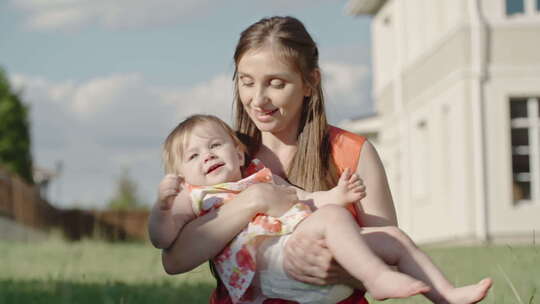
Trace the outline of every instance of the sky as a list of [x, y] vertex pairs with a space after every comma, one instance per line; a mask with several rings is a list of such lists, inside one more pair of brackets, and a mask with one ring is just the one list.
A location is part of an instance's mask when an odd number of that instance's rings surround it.
[[329, 120], [332, 124], [374, 112], [371, 95], [370, 18], [346, 15], [347, 1], [308, 0], [234, 1], [181, 0], [0, 0], [0, 66], [5, 69], [13, 87], [18, 91], [30, 109], [32, 152], [35, 166], [52, 170], [60, 167], [59, 176], [49, 185], [48, 198], [53, 205], [64, 208], [104, 208], [115, 192], [118, 178], [125, 168], [138, 186], [138, 196], [149, 205], [157, 198], [157, 185], [164, 174], [160, 156], [162, 143], [170, 130], [190, 114], [199, 113], [214, 114], [231, 123], [233, 54], [240, 32], [263, 17], [278, 15], [291, 15], [302, 21], [318, 45]]

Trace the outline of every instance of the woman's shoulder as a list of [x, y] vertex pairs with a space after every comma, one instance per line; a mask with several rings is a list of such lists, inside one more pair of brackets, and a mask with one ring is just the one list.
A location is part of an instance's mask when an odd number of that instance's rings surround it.
[[364, 136], [350, 132], [334, 126], [329, 125], [328, 131], [329, 135], [330, 144], [334, 150], [334, 148], [342, 148], [348, 149], [352, 148], [355, 150], [362, 147], [364, 143], [367, 139]]
[[340, 169], [349, 168], [357, 168], [359, 158], [364, 144], [368, 140], [364, 136], [353, 133], [334, 126], [329, 126], [328, 132], [331, 150], [332, 157]]

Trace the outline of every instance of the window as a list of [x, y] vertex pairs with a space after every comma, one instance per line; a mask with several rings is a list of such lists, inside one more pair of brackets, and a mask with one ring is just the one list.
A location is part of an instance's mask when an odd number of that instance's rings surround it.
[[506, 15], [509, 16], [516, 14], [522, 14], [525, 12], [524, 1], [525, 0], [506, 0]]
[[505, 0], [505, 12], [506, 16], [511, 17], [517, 17], [521, 18], [526, 16], [530, 17], [534, 17], [540, 13], [540, 0]]
[[539, 98], [510, 98], [510, 105], [511, 133], [512, 157], [513, 198], [515, 206], [524, 202], [536, 201], [540, 201], [540, 105]]

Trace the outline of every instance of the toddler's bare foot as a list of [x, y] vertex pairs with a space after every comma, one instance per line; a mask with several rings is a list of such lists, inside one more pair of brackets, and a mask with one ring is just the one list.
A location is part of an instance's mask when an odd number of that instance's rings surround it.
[[390, 298], [407, 298], [422, 293], [430, 292], [430, 287], [424, 283], [405, 274], [398, 272], [388, 270], [379, 273], [376, 279], [369, 284], [365, 282], [366, 288], [369, 294], [376, 300], [382, 300]]
[[480, 302], [486, 296], [488, 291], [492, 285], [492, 281], [490, 277], [482, 280], [476, 284], [452, 289], [451, 291], [444, 293], [445, 298], [447, 299], [448, 303], [455, 304], [471, 304]]

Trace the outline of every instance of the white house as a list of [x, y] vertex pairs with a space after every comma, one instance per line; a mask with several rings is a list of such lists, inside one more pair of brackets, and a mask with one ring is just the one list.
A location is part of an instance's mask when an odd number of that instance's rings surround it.
[[[507, 241], [540, 239], [536, 234], [540, 234], [540, 0], [350, 0], [347, 9], [351, 15], [372, 15], [373, 93], [379, 120], [377, 146], [383, 158], [396, 204], [400, 226], [419, 242], [460, 241]], [[349, 130], [356, 131], [354, 122], [348, 122]]]

